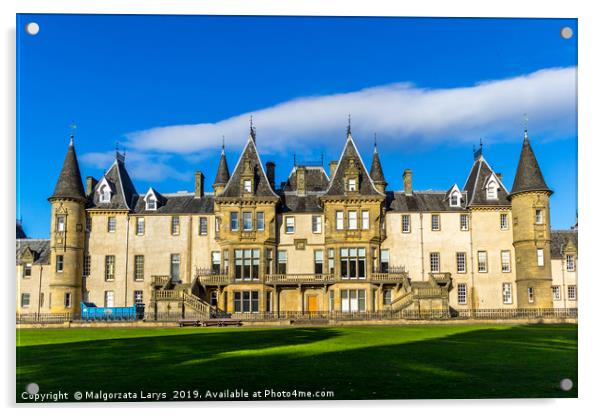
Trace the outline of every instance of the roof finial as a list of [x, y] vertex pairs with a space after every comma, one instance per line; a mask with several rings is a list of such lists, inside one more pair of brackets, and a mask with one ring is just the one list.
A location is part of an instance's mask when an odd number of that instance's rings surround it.
[[374, 153], [377, 153], [377, 146], [376, 131], [374, 134]]
[[351, 134], [351, 115], [349, 112], [348, 117], [347, 135], [350, 136]]
[[296, 155], [296, 151], [293, 155], [293, 160], [294, 158], [293, 163], [294, 161], [294, 167], [297, 167]]
[[253, 116], [251, 113], [250, 118], [250, 134], [253, 140], [254, 141], [255, 141], [256, 135], [256, 131], [253, 122]]
[[73, 146], [74, 142], [74, 139], [75, 131], [77, 128], [76, 122], [72, 121], [69, 127], [71, 131], [70, 137], [70, 141], [69, 145], [72, 146]]
[[476, 150], [474, 144], [473, 147], [473, 153], [474, 159], [475, 161], [482, 157], [483, 149], [483, 145], [482, 138], [480, 138], [479, 141], [479, 146], [478, 150]]
[[226, 136], [222, 135], [222, 146], [221, 150], [222, 156], [225, 152], [225, 137]]
[[528, 140], [528, 120], [527, 113], [525, 113], [523, 114], [524, 130], [524, 139]]

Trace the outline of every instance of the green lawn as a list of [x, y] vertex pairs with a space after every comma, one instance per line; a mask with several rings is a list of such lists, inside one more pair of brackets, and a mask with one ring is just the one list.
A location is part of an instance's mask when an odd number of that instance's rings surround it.
[[[462, 326], [375, 326], [353, 327], [219, 328], [77, 329], [17, 330], [17, 401], [28, 382], [38, 383], [41, 393], [60, 390], [68, 392], [95, 390], [110, 392], [166, 392], [169, 399], [173, 390], [198, 390], [204, 397], [206, 390], [244, 389], [250, 393], [267, 389], [293, 391], [333, 391], [335, 399], [379, 399], [577, 397], [577, 325], [494, 326], [466, 325]], [[560, 379], [571, 378], [575, 387], [567, 393], [559, 388]]]

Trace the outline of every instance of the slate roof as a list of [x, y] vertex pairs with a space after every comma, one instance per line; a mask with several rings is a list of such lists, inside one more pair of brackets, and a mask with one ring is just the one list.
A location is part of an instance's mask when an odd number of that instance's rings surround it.
[[[306, 170], [306, 176], [305, 180], [306, 184], [306, 192], [322, 192], [327, 189], [329, 182], [328, 177], [322, 166], [305, 166]], [[291, 172], [287, 180], [282, 187], [284, 191], [297, 191], [297, 168], [301, 166], [295, 166]]]
[[49, 198], [49, 200], [57, 198], [69, 198], [85, 200], [85, 194], [78, 162], [74, 146], [72, 140], [71, 140], [62, 168], [53, 193]]
[[254, 134], [250, 134], [245, 147], [222, 193], [217, 196], [222, 197], [243, 197], [243, 191], [241, 188], [241, 175], [244, 168], [244, 160], [249, 160], [254, 176], [255, 191], [254, 196], [259, 197], [278, 197], [270, 185], [266, 175], [258, 153], [255, 144]]
[[550, 246], [552, 258], [562, 258], [564, 254], [564, 249], [570, 240], [578, 251], [578, 230], [552, 230], [551, 235], [551, 246]]
[[512, 190], [510, 195], [527, 191], [545, 191], [552, 192], [545, 182], [537, 160], [530, 144], [527, 131], [525, 131], [524, 139], [519, 161]]
[[364, 196], [385, 196], [376, 189], [353, 140], [352, 135], [348, 132], [346, 143], [340, 157], [335, 171], [331, 179], [330, 184], [323, 196], [336, 196], [345, 195], [345, 191], [346, 187], [344, 181], [345, 172], [349, 165], [349, 160], [354, 159], [355, 163], [359, 170], [359, 175], [358, 194]]
[[16, 239], [16, 264], [19, 264], [20, 259], [23, 252], [28, 248], [33, 252], [34, 256], [34, 264], [50, 264], [50, 239]]
[[160, 200], [157, 210], [146, 210], [146, 204], [143, 197], [138, 197], [133, 210], [137, 214], [209, 214], [214, 212], [214, 196], [205, 194], [202, 198], [195, 198], [194, 193], [188, 193], [162, 194]]
[[370, 171], [370, 175], [373, 181], [376, 182], [386, 183], [379, 156], [376, 145], [375, 145], [373, 154], [373, 158], [371, 167]]
[[93, 191], [89, 198], [89, 208], [124, 210], [130, 210], [135, 206], [135, 201], [138, 197], [135, 187], [129, 175], [125, 166], [125, 158], [117, 152], [115, 160], [109, 169], [104, 175], [112, 190], [111, 199], [109, 203], [103, 203], [99, 201], [99, 196], [97, 191], [103, 182], [102, 177], [95, 186]]
[[225, 185], [229, 181], [230, 175], [226, 157], [224, 148], [222, 146], [222, 150], [214, 184], [215, 185]]
[[463, 189], [467, 194], [467, 202], [468, 206], [509, 206], [508, 198], [508, 192], [500, 179], [496, 177], [496, 178], [500, 185], [500, 189], [498, 191], [498, 200], [487, 200], [486, 195], [486, 182], [494, 172], [480, 152], [474, 163]]
[[280, 195], [281, 201], [279, 208], [279, 212], [284, 213], [318, 213], [323, 212], [323, 208], [320, 203], [320, 194], [314, 194], [303, 196], [298, 196], [294, 193], [284, 193], [282, 191]]
[[386, 204], [387, 210], [395, 212], [459, 212], [467, 210], [465, 203], [467, 195], [462, 191], [462, 207], [452, 207], [446, 199], [446, 191], [414, 191], [412, 195], [407, 195], [402, 191], [396, 192], [387, 192], [387, 199]]
[[21, 222], [17, 220], [16, 223], [16, 238], [19, 239], [26, 239], [27, 237], [23, 229]]

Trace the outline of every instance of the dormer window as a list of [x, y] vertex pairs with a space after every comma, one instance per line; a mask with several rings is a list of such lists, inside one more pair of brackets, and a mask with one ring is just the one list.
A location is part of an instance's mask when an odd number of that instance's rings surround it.
[[146, 201], [146, 210], [156, 210], [157, 208], [157, 202], [155, 198], [151, 196]]
[[252, 181], [248, 179], [245, 179], [243, 182], [243, 189], [245, 193], [251, 193], [252, 191]]
[[491, 180], [487, 185], [486, 190], [486, 194], [487, 200], [494, 200], [498, 199], [498, 188], [497, 183], [493, 180]]
[[110, 202], [111, 194], [110, 188], [107, 184], [103, 184], [100, 189], [100, 202], [101, 202], [105, 203]]
[[154, 211], [158, 209], [159, 205], [159, 200], [158, 198], [159, 196], [153, 188], [151, 186], [144, 197], [145, 205], [145, 210], [150, 211]]
[[460, 207], [461, 203], [461, 201], [460, 194], [457, 192], [453, 192], [450, 199], [450, 206], [453, 207]]
[[356, 192], [357, 190], [357, 179], [353, 178], [349, 178], [351, 179], [348, 179], [348, 187], [347, 187], [349, 192]]

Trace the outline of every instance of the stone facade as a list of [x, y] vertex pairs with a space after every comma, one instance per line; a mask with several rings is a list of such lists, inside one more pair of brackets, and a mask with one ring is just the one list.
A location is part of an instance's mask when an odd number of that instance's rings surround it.
[[197, 171], [194, 191], [163, 195], [151, 187], [145, 194], [138, 193], [128, 175], [123, 156], [119, 154], [101, 179], [87, 178], [84, 192], [72, 143], [51, 201], [51, 240], [17, 239], [17, 313], [78, 313], [81, 299], [102, 306], [128, 306], [140, 301], [153, 313], [222, 311], [227, 313], [312, 312], [356, 313], [391, 310], [461, 309], [568, 308], [577, 307], [577, 231], [550, 231], [549, 190], [543, 180], [526, 134], [514, 188], [508, 192], [479, 149], [463, 190], [454, 184], [446, 191], [417, 191], [412, 188], [412, 170], [404, 170], [404, 190], [389, 191], [375, 146], [371, 169], [367, 170], [349, 131], [339, 160], [330, 163], [329, 174], [319, 165], [295, 165], [286, 181], [277, 187], [274, 181], [275, 164], [261, 162], [253, 129], [231, 175], [223, 150], [212, 193], [204, 192], [204, 175]]

